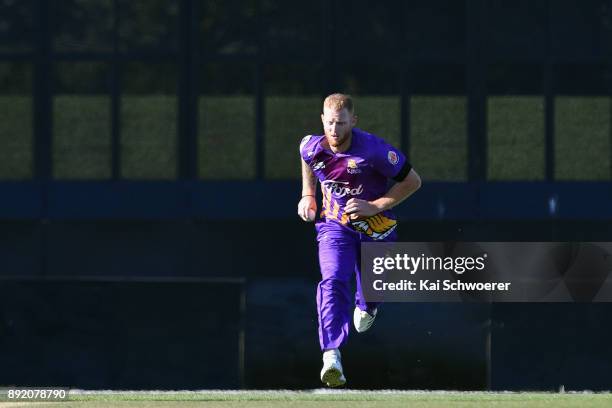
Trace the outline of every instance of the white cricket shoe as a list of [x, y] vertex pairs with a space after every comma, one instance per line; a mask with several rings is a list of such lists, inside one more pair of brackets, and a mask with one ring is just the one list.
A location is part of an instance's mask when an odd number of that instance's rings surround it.
[[341, 355], [339, 349], [332, 349], [324, 352], [323, 355], [323, 367], [321, 373], [321, 381], [329, 387], [336, 387], [344, 385], [346, 383], [346, 379], [343, 373], [343, 369], [341, 363]]
[[367, 331], [372, 325], [376, 317], [377, 309], [373, 309], [372, 314], [365, 311], [362, 311], [359, 307], [355, 307], [354, 312], [353, 321], [357, 332], [361, 333]]

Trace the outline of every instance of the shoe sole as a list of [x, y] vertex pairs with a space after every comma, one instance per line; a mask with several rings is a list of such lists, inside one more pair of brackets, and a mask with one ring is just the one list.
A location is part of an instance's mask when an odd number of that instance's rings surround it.
[[369, 323], [369, 324], [362, 326], [364, 327], [360, 327], [356, 324], [355, 323], [357, 322], [354, 322], [354, 325], [355, 329], [358, 333], [362, 333], [370, 329], [372, 326], [374, 322], [375, 318], [373, 318]]
[[358, 323], [358, 319], [356, 317], [356, 313], [358, 310], [358, 308], [355, 308], [353, 316], [353, 321], [355, 329], [358, 333], [362, 333], [370, 329], [376, 319], [377, 313], [373, 315], [371, 319], [368, 324], [366, 324], [362, 327], [360, 327]]
[[343, 376], [342, 372], [334, 368], [329, 368], [321, 377], [321, 381], [326, 384], [330, 387], [338, 387], [344, 385], [346, 382], [346, 380], [342, 378]]
[[355, 328], [358, 333], [362, 333], [365, 332], [371, 328], [373, 324], [373, 320], [370, 324], [364, 327], [359, 328], [358, 326], [355, 326]]

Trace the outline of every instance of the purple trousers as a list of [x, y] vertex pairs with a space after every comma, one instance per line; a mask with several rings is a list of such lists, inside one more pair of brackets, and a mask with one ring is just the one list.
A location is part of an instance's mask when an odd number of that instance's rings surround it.
[[[346, 343], [352, 318], [353, 304], [362, 310], [370, 311], [378, 307], [379, 303], [366, 302], [361, 291], [360, 272], [361, 242], [372, 242], [371, 238], [332, 221], [321, 221], [316, 224], [319, 261], [322, 278], [318, 285], [316, 294], [318, 317], [320, 346], [323, 351], [340, 347]], [[395, 231], [382, 241], [396, 241], [396, 235]], [[356, 290], [354, 296], [351, 290], [353, 278], [356, 283]]]

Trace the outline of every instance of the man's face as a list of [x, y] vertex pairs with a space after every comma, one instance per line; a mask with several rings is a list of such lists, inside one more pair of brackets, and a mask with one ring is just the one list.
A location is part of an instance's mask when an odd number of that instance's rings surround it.
[[352, 129], [356, 122], [356, 117], [350, 114], [347, 109], [342, 109], [340, 111], [325, 107], [321, 116], [326, 139], [330, 147], [334, 147], [335, 148], [340, 147], [349, 140]]

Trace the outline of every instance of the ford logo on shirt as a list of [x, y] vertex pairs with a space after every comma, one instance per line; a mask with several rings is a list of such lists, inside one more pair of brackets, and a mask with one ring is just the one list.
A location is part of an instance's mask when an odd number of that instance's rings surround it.
[[349, 186], [349, 182], [336, 181], [330, 180], [326, 180], [321, 183], [322, 187], [336, 198], [340, 198], [344, 197], [348, 195], [353, 196], [360, 195], [363, 191], [363, 185], [359, 185], [357, 188], [352, 188]]

